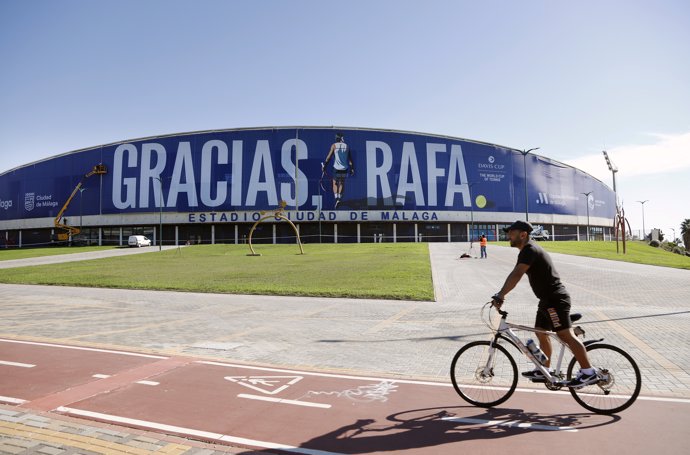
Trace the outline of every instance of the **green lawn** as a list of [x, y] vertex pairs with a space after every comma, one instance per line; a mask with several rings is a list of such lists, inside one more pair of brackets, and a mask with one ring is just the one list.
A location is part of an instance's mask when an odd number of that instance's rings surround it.
[[[622, 243], [619, 242], [620, 253], [616, 253], [616, 243], [608, 241], [579, 241], [543, 241], [538, 244], [551, 252], [605, 259], [643, 264], [686, 269], [690, 269], [690, 257], [674, 254], [659, 248], [651, 247], [647, 243], [639, 241], [626, 241], [626, 255], [622, 251]], [[509, 242], [496, 242], [495, 245], [509, 246]]]
[[57, 255], [78, 253], [102, 250], [106, 250], [116, 248], [112, 246], [75, 246], [71, 247], [63, 246], [49, 246], [51, 247], [35, 248], [14, 248], [8, 249], [0, 248], [0, 261], [7, 260], [20, 259], [47, 256]]
[[345, 297], [420, 300], [430, 301], [434, 298], [428, 249], [425, 243], [401, 243], [393, 244], [305, 244], [305, 255], [300, 255], [298, 245], [255, 245], [255, 250], [263, 256], [249, 257], [247, 245], [204, 245], [121, 257], [1, 270], [0, 279], [1, 283], [13, 283], [167, 290], [245, 294]]
[[[392, 244], [305, 244], [305, 255], [299, 255], [297, 245], [256, 245], [255, 249], [263, 256], [249, 257], [247, 245], [201, 245], [159, 252], [155, 249], [138, 255], [39, 266], [4, 269], [0, 272], [0, 283], [11, 283], [103, 287], [245, 294], [373, 298], [433, 301], [433, 289], [427, 244], [422, 243], [400, 243]], [[686, 269], [690, 269], [690, 258], [670, 253], [641, 242], [627, 242], [627, 254], [616, 254], [615, 242], [539, 242], [543, 247], [552, 252]], [[113, 247], [74, 247], [12, 250], [0, 250], [0, 260], [108, 249]], [[509, 246], [507, 242], [497, 242], [493, 245]]]

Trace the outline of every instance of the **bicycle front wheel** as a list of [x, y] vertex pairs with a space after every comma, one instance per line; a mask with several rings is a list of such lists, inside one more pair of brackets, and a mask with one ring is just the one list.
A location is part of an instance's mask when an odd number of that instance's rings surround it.
[[[603, 414], [614, 414], [622, 411], [632, 405], [639, 394], [641, 387], [641, 377], [639, 369], [632, 357], [620, 348], [606, 344], [596, 344], [587, 346], [587, 353], [591, 365], [599, 370], [601, 380], [597, 383], [578, 389], [569, 389], [576, 401], [585, 408], [593, 412]], [[574, 358], [570, 363], [567, 372], [567, 378], [571, 379], [577, 362]]]
[[456, 392], [466, 401], [476, 406], [485, 407], [495, 406], [504, 402], [513, 394], [517, 384], [517, 367], [513, 358], [504, 347], [488, 341], [476, 341], [463, 346], [454, 356], [451, 366], [451, 379]]

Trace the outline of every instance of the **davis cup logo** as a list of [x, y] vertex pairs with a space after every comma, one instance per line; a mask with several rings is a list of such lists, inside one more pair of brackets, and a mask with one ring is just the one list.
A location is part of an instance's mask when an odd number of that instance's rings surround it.
[[25, 193], [25, 204], [24, 206], [26, 211], [31, 211], [34, 209], [35, 205], [35, 193], [31, 192], [33, 193]]

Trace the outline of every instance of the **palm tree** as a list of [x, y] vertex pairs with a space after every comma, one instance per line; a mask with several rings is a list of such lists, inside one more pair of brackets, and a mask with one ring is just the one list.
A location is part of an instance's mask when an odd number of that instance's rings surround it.
[[681, 233], [683, 240], [684, 245], [687, 251], [690, 251], [690, 218], [684, 220], [681, 224]]

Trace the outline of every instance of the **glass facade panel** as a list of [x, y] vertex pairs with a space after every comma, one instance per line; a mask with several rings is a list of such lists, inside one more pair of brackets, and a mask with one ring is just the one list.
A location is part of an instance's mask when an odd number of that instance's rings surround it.
[[393, 225], [389, 223], [373, 223], [371, 224], [362, 224], [360, 228], [361, 242], [366, 243], [393, 242]]
[[468, 242], [467, 227], [468, 225], [465, 223], [455, 223], [451, 225], [451, 242]]
[[338, 223], [338, 243], [357, 243], [357, 223]]
[[299, 223], [300, 237], [303, 243], [334, 243], [334, 224], [330, 223]]
[[[554, 228], [556, 232], [553, 232], [553, 239], [559, 241], [578, 240], [577, 226], [556, 225]], [[581, 229], [581, 235], [584, 235], [584, 239], [586, 239], [586, 227], [583, 229]]]
[[410, 224], [396, 224], [396, 234], [397, 242], [415, 242], [415, 234], [414, 225]]
[[427, 242], [448, 242], [448, 227], [447, 223], [419, 223], [418, 226], [418, 233], [422, 234], [422, 241]]
[[495, 231], [496, 224], [479, 224], [475, 223], [474, 228], [471, 233], [472, 241], [474, 242], [479, 241], [481, 235], [485, 235], [488, 241], [497, 241]]

